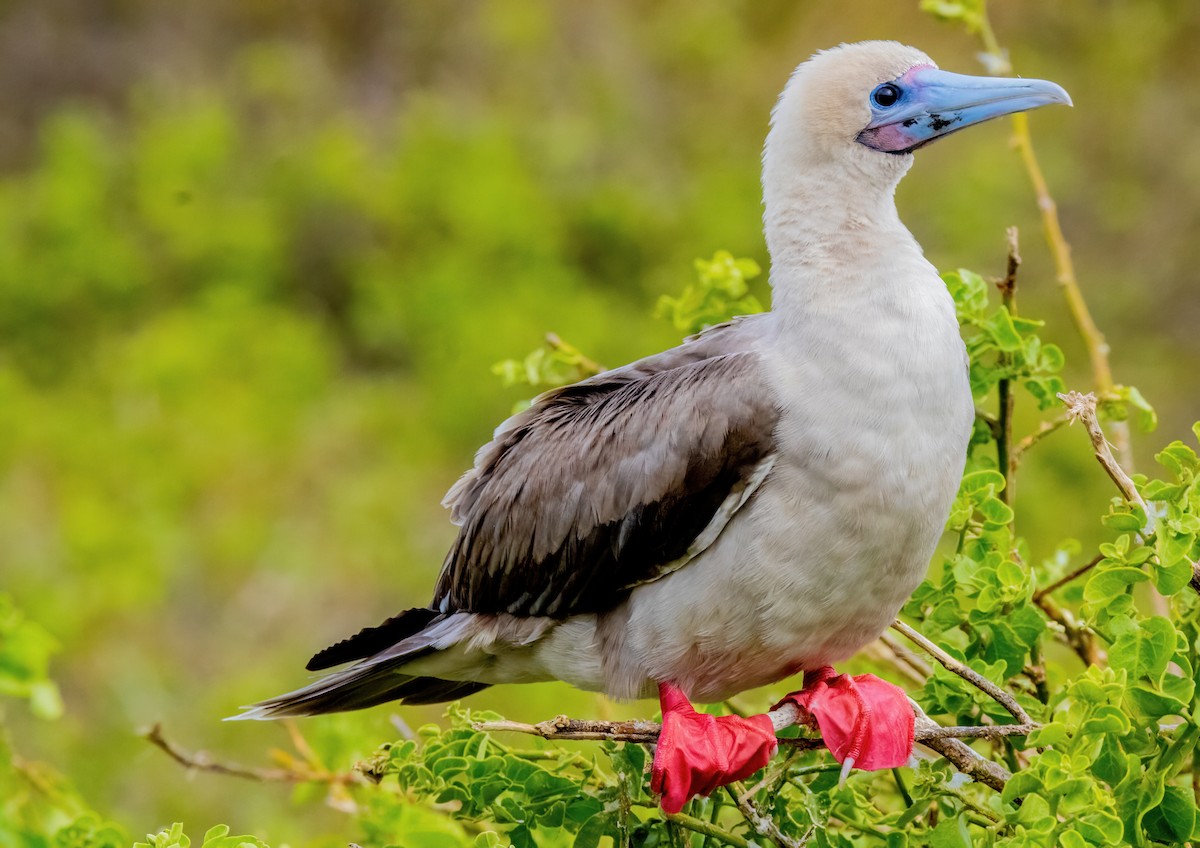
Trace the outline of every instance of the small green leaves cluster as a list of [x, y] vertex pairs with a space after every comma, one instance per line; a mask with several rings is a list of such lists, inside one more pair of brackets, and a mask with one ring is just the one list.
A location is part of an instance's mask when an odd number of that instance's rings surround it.
[[[726, 321], [738, 315], [762, 312], [764, 307], [750, 291], [749, 282], [761, 274], [760, 266], [750, 258], [735, 258], [729, 251], [718, 250], [712, 259], [695, 259], [696, 282], [687, 285], [678, 297], [661, 295], [655, 309], [655, 316], [669, 320], [676, 329], [686, 334], [693, 334]], [[507, 386], [529, 387], [539, 392], [574, 383], [598, 373], [605, 369], [574, 346], [553, 334], [548, 334], [544, 344], [520, 359], [507, 359], [495, 363], [491, 370]], [[532, 401], [526, 398], [516, 402], [513, 412], [518, 412], [528, 407]]]
[[[594, 848], [598, 845], [675, 846], [727, 845], [741, 848], [764, 843], [736, 798], [741, 794], [757, 815], [770, 820], [784, 838], [800, 844], [808, 835], [815, 845], [849, 848], [861, 844], [862, 834], [876, 834], [890, 845], [935, 843], [966, 825], [975, 803], [951, 785], [951, 774], [945, 762], [923, 762], [909, 786], [893, 773], [855, 773], [844, 784], [839, 781], [840, 767], [821, 752], [782, 754], [766, 770], [750, 777], [744, 786], [735, 786], [689, 802], [681, 814], [664, 816], [648, 784], [649, 746], [627, 743], [566, 743], [566, 747], [537, 741], [519, 748], [475, 727], [475, 723], [499, 719], [494, 713], [468, 711], [455, 706], [448, 711], [449, 727], [427, 726], [415, 738], [384, 747], [363, 769], [399, 802], [444, 810], [451, 820], [467, 823], [461, 845], [473, 834], [476, 848], [555, 846]], [[985, 809], [983, 820], [990, 822], [998, 814]]]
[[[981, 675], [1000, 685], [1024, 674], [1046, 630], [1046, 621], [1030, 601], [1035, 587], [1029, 569], [1023, 567], [1012, 531], [1013, 510], [999, 498], [1006, 480], [995, 470], [981, 469], [965, 474], [947, 526], [958, 538], [956, 549], [915, 592], [903, 612], [920, 623], [921, 632]], [[960, 678], [939, 667], [926, 683], [923, 702], [930, 713], [953, 716], [956, 724], [975, 724], [987, 716], [989, 720], [1010, 721], [1011, 717], [985, 693], [972, 687], [964, 687]], [[1024, 694], [1017, 695], [1031, 713], [1038, 711], [1039, 704]]]
[[[266, 843], [253, 836], [231, 836], [228, 825], [218, 825], [211, 828], [205, 833], [199, 848], [270, 848]], [[192, 840], [184, 833], [182, 823], [176, 822], [171, 827], [154, 834], [147, 835], [146, 840], [134, 843], [133, 848], [191, 848]]]
[[[122, 828], [95, 813], [65, 779], [46, 766], [26, 761], [13, 748], [4, 719], [3, 702], [0, 700], [0, 846], [19, 846], [31, 848], [124, 848], [130, 843]], [[45, 720], [58, 719], [63, 711], [57, 687], [48, 675], [49, 659], [56, 649], [56, 643], [43, 627], [26, 618], [8, 596], [0, 595], [0, 697], [9, 696], [25, 703], [33, 715]]]
[[27, 700], [30, 710], [40, 718], [51, 719], [59, 717], [62, 712], [62, 704], [57, 685], [49, 678], [49, 660], [58, 647], [55, 640], [44, 628], [26, 618], [7, 595], [0, 594], [0, 696], [10, 696]]
[[[589, 755], [561, 748], [515, 749], [472, 727], [474, 722], [500, 719], [495, 713], [467, 711], [451, 707], [449, 730], [432, 724], [419, 729], [416, 740], [405, 740], [382, 750], [369, 767], [369, 773], [380, 781], [393, 776], [400, 790], [411, 798], [452, 808], [453, 819], [484, 824], [503, 836], [502, 843], [524, 848], [565, 839], [581, 846], [594, 846], [603, 835], [618, 836], [620, 827], [630, 828], [630, 807], [635, 801], [648, 802], [639, 794], [645, 755], [640, 746], [608, 746], [603, 753], [593, 750]], [[485, 844], [501, 844], [495, 833]]]
[[678, 297], [661, 295], [655, 310], [656, 317], [668, 318], [677, 330], [687, 334], [697, 333], [708, 327], [721, 323], [736, 315], [763, 312], [763, 305], [750, 291], [749, 281], [759, 276], [762, 271], [756, 261], [746, 258], [736, 258], [727, 251], [717, 251], [710, 260], [698, 259], [694, 263], [698, 281], [688, 285]]
[[536, 389], [552, 388], [577, 382], [598, 372], [601, 368], [574, 346], [550, 334], [542, 346], [533, 350], [521, 360], [508, 359], [495, 363], [491, 371], [499, 377], [505, 386], [526, 386]]
[[[1003, 495], [1008, 479], [995, 469], [992, 453], [998, 439], [1013, 437], [994, 427], [980, 427], [947, 528], [958, 540], [905, 607], [905, 616], [956, 659], [1015, 694], [1022, 707], [1043, 726], [1023, 741], [1007, 742], [992, 754], [1008, 763], [1014, 774], [999, 797], [986, 799], [1000, 820], [980, 827], [996, 846], [1082, 846], [1179, 844], [1198, 836], [1195, 798], [1189, 777], [1199, 732], [1193, 671], [1197, 664], [1197, 597], [1189, 585], [1200, 550], [1200, 465], [1194, 448], [1176, 441], [1157, 456], [1167, 479], [1134, 478], [1145, 506], [1115, 496], [1101, 522], [1113, 534], [1087, 569], [1077, 543], [1065, 539], [1052, 555], [1039, 561], [1014, 531], [1014, 514]], [[970, 355], [972, 386], [979, 406], [991, 405], [1001, 380], [1024, 386], [1044, 410], [1058, 390], [1062, 353], [1036, 336], [1037, 323], [1013, 316], [1005, 305], [992, 306], [985, 281], [975, 273], [960, 271], [945, 278], [955, 300]], [[997, 704], [940, 668], [931, 675], [919, 698], [928, 713], [962, 723], [1014, 721]], [[1133, 410], [1146, 428], [1153, 425], [1153, 411], [1135, 388], [1121, 387], [1100, 408], [1107, 418], [1123, 418]], [[1045, 655], [1074, 651], [1074, 657], [1047, 669]], [[1167, 600], [1149, 613], [1151, 591]], [[1080, 578], [1060, 584], [1057, 579], [1081, 570]]]
[[1066, 390], [1060, 374], [1064, 363], [1063, 353], [1057, 345], [1043, 342], [1037, 332], [1044, 322], [1015, 315], [1006, 304], [992, 305], [988, 284], [980, 275], [964, 269], [942, 275], [954, 300], [968, 349], [972, 392], [977, 399], [982, 399], [1004, 379], [1023, 386], [1037, 401], [1039, 409], [1047, 409], [1057, 404], [1057, 394]]
[[962, 24], [970, 33], [978, 33], [985, 22], [985, 0], [921, 0], [920, 5], [921, 10], [945, 22]]

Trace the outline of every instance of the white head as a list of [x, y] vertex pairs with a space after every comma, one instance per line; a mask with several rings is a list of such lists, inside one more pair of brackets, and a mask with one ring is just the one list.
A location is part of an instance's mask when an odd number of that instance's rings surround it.
[[1071, 103], [1063, 88], [1045, 81], [967, 76], [940, 71], [924, 52], [894, 42], [872, 41], [846, 45], [820, 52], [796, 69], [777, 103], [764, 150], [763, 184], [768, 213], [773, 203], [785, 201], [806, 183], [811, 194], [814, 182], [825, 192], [891, 196], [896, 184], [912, 164], [912, 152], [938, 138], [983, 120], [1052, 103]]

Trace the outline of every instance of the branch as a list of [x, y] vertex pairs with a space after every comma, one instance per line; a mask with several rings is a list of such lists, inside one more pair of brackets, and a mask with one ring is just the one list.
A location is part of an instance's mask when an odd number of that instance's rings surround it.
[[1093, 559], [1071, 571], [1049, 585], [1038, 590], [1033, 594], [1032, 599], [1035, 604], [1039, 604], [1044, 597], [1054, 592], [1088, 572], [1101, 562], [1105, 557], [1101, 554], [1097, 554]]
[[1033, 720], [1019, 704], [1014, 697], [960, 661], [954, 658], [907, 624], [897, 619], [891, 626], [904, 635], [928, 653], [949, 671], [958, 675], [986, 693], [1001, 705], [1023, 725], [1034, 725]]
[[802, 848], [808, 841], [813, 831], [813, 826], [798, 840], [790, 837], [783, 833], [773, 819], [762, 813], [749, 797], [744, 785], [739, 781], [723, 787], [730, 796], [745, 819], [756, 833], [769, 839], [779, 848]]
[[1097, 647], [1092, 633], [1085, 627], [1077, 622], [1069, 612], [1057, 605], [1048, 593], [1035, 598], [1036, 605], [1052, 620], [1062, 627], [1068, 644], [1086, 665], [1100, 665], [1103, 659]]
[[[683, 813], [665, 813], [660, 810], [660, 814], [668, 821], [704, 836], [714, 838], [739, 848], [754, 848], [752, 843], [740, 836], [725, 830], [716, 825]], [[658, 805], [647, 802], [634, 801], [632, 805], [646, 808], [659, 809]]]
[[1055, 432], [1070, 423], [1070, 418], [1067, 414], [1048, 421], [1040, 422], [1037, 430], [1024, 437], [1014, 445], [1011, 454], [1011, 464], [1014, 470], [1026, 452], [1045, 437]]
[[[1064, 236], [1056, 205], [1035, 153], [1027, 113], [1016, 113], [1011, 117], [1013, 147], [1017, 151], [1034, 191], [1046, 238], [1056, 268], [1056, 278], [1074, 323], [1087, 348], [1096, 388], [1103, 394], [1112, 391], [1114, 383], [1108, 357], [1110, 351], [1104, 336], [1097, 326], [1083, 297], [1076, 274], [1069, 244]], [[996, 38], [987, 15], [982, 12], [977, 30], [990, 61], [988, 65], [993, 74], [1009, 75], [1013, 72], [1007, 54]], [[1119, 450], [1127, 462], [1131, 461], [1128, 426], [1122, 421], [1114, 428]]]
[[[1012, 446], [1012, 422], [1015, 398], [1011, 390], [1011, 381], [1007, 376], [998, 382], [998, 425], [996, 429], [997, 464], [1006, 484], [1000, 496], [1007, 505], [1013, 505], [1015, 493], [1015, 482]], [[1021, 262], [1019, 251], [1017, 227], [1009, 227], [1006, 232], [1008, 244], [1006, 275], [998, 284], [1004, 307], [1010, 315], [1016, 316], [1015, 298], [1017, 283], [1017, 275]], [[1000, 365], [1005, 366], [1011, 362], [1008, 354], [1001, 354]]]
[[[960, 772], [997, 791], [1002, 791], [1012, 775], [1000, 765], [983, 757], [959, 739], [938, 735], [940, 731], [949, 730], [939, 726], [929, 718], [918, 706], [914, 705], [916, 715], [915, 730], [915, 739], [925, 735], [922, 744], [934, 750], [946, 759]], [[1026, 735], [1037, 726], [1027, 722], [1021, 729], [1024, 733], [1015, 735]], [[988, 728], [997, 730], [1006, 729], [1016, 729], [1016, 725], [1008, 728]]]
[[[1028, 717], [1017, 725], [943, 727], [934, 722], [914, 705], [916, 715], [914, 740], [942, 755], [963, 773], [995, 789], [1001, 789], [1010, 776], [1003, 768], [978, 754], [960, 740], [965, 739], [986, 739], [994, 741], [1015, 736], [1026, 736], [1039, 726]], [[661, 729], [660, 723], [645, 721], [626, 721], [620, 722], [572, 719], [564, 716], [534, 724], [505, 720], [473, 723], [473, 728], [482, 732], [512, 732], [532, 735], [553, 741], [603, 740], [649, 744], [656, 742]], [[803, 722], [799, 708], [789, 702], [768, 713], [776, 732]], [[803, 750], [823, 749], [826, 745], [819, 737], [779, 738], [779, 746]]]
[[189, 753], [165, 737], [161, 724], [157, 723], [141, 734], [143, 738], [164, 752], [178, 763], [188, 769], [263, 782], [321, 782], [331, 784], [355, 784], [365, 782], [363, 778], [353, 773], [339, 773], [312, 770], [306, 767], [276, 768], [268, 769], [254, 768], [212, 760], [203, 752]]
[[1097, 417], [1095, 393], [1070, 392], [1057, 394], [1067, 408], [1067, 412], [1072, 424], [1076, 421], [1081, 421], [1087, 430], [1097, 459], [1121, 492], [1126, 502], [1141, 508], [1148, 522], [1152, 519], [1152, 515], [1137, 490], [1132, 480], [1113, 456]]

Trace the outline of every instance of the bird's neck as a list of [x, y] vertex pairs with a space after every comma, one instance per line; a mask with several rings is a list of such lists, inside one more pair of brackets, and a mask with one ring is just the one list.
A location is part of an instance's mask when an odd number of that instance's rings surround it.
[[864, 298], [889, 297], [888, 288], [902, 288], [911, 273], [932, 271], [915, 240], [899, 219], [894, 202], [895, 187], [907, 167], [897, 168], [894, 179], [863, 180], [859, 175], [819, 168], [790, 169], [786, 177], [773, 179], [764, 173], [764, 229], [771, 258], [772, 297], [775, 311], [796, 315], [815, 310], [823, 312], [838, 303], [862, 305]]

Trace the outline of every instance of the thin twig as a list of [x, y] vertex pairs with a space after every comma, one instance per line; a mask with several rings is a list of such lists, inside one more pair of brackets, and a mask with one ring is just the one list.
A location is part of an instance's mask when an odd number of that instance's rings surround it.
[[562, 339], [556, 333], [548, 332], [545, 337], [545, 343], [551, 350], [563, 353], [575, 359], [575, 364], [585, 376], [593, 376], [607, 370], [604, 366], [583, 354], [578, 348]]
[[[1110, 350], [1103, 334], [1097, 326], [1083, 297], [1074, 267], [1070, 245], [1064, 236], [1056, 205], [1034, 150], [1027, 113], [1012, 114], [1012, 145], [1017, 152], [1033, 188], [1045, 235], [1056, 268], [1056, 278], [1074, 323], [1086, 346], [1096, 389], [1105, 395], [1113, 390], [1114, 382], [1108, 357]], [[980, 16], [977, 31], [987, 54], [992, 60], [987, 64], [993, 74], [1008, 75], [1013, 72], [1007, 52], [999, 45], [985, 10]], [[1114, 433], [1121, 456], [1132, 469], [1128, 424], [1118, 421]]]
[[[554, 719], [534, 724], [507, 720], [477, 722], [472, 725], [474, 730], [490, 733], [510, 732], [532, 735], [552, 741], [611, 741], [650, 744], [656, 743], [662, 726], [658, 723], [646, 721], [624, 722], [574, 719], [559, 715]], [[931, 740], [951, 738], [975, 738], [998, 739], [1006, 737], [1026, 735], [1039, 726], [1031, 720], [1015, 725], [955, 726], [944, 727], [932, 723], [915, 731], [915, 741], [923, 744]], [[767, 713], [777, 731], [803, 723], [799, 710], [795, 705], [789, 702]], [[780, 746], [804, 750], [824, 749], [825, 742], [819, 737], [779, 738]]]
[[1152, 516], [1130, 477], [1113, 456], [1097, 417], [1095, 393], [1070, 392], [1057, 394], [1066, 406], [1071, 422], [1080, 421], [1084, 424], [1090, 438], [1096, 458], [1116, 485], [1127, 502], [1140, 508], [1149, 522]]
[[885, 631], [879, 638], [879, 642], [886, 646], [895, 657], [912, 668], [915, 674], [920, 676], [922, 685], [933, 673], [933, 668], [919, 656], [908, 648], [889, 632]]
[[1101, 663], [1102, 658], [1091, 631], [1076, 621], [1070, 612], [1058, 606], [1050, 595], [1046, 594], [1035, 598], [1035, 603], [1049, 618], [1060, 626], [1068, 644], [1086, 665], [1096, 665]]
[[914, 629], [902, 621], [898, 619], [891, 626], [904, 635], [928, 653], [949, 671], [958, 675], [986, 693], [1000, 704], [1022, 724], [1033, 724], [1033, 720], [1019, 704], [1014, 697], [960, 661], [954, 658]]
[[219, 762], [211, 759], [203, 752], [189, 753], [165, 737], [161, 725], [157, 723], [141, 735], [149, 742], [163, 751], [174, 760], [188, 769], [263, 782], [321, 782], [331, 784], [355, 784], [365, 782], [364, 778], [354, 773], [336, 773], [305, 768], [271, 769], [246, 767], [236, 764]]
[[[997, 791], [1002, 791], [1012, 775], [1000, 765], [983, 757], [959, 739], [933, 736], [921, 741], [925, 746], [931, 748], [951, 763], [960, 772]], [[919, 707], [913, 706], [916, 717], [915, 730], [917, 735], [941, 728], [924, 714]], [[1027, 732], [1031, 732], [1033, 726], [1027, 725], [1023, 729]]]
[[[1006, 376], [998, 381], [998, 420], [996, 444], [998, 469], [1004, 477], [1006, 485], [1000, 494], [1003, 501], [1010, 506], [1014, 503], [1015, 489], [1014, 465], [1012, 459], [1012, 424], [1015, 398], [1012, 391], [1011, 380]], [[1010, 315], [1016, 316], [1015, 298], [1017, 283], [1017, 275], [1021, 262], [1019, 253], [1018, 232], [1017, 227], [1009, 227], [1006, 232], [1008, 247], [1006, 271], [1005, 277], [998, 283], [1003, 305]], [[1001, 354], [999, 365], [1004, 367], [1010, 364], [1009, 354]]]
[[802, 848], [807, 842], [812, 832], [812, 827], [798, 840], [783, 833], [772, 818], [762, 813], [751, 799], [747, 798], [745, 786], [740, 781], [726, 785], [724, 788], [736, 805], [747, 822], [756, 833], [770, 840], [779, 848]]
[[862, 657], [888, 665], [899, 674], [904, 676], [914, 686], [919, 687], [924, 685], [930, 674], [930, 669], [909, 653], [901, 654], [894, 643], [889, 644], [882, 636], [877, 640], [870, 644], [859, 653]]
[[1022, 438], [1013, 446], [1010, 459], [1011, 466], [1015, 470], [1024, 454], [1028, 450], [1047, 436], [1057, 431], [1070, 423], [1070, 416], [1064, 415], [1048, 421], [1043, 421], [1039, 423], [1038, 429]]
[[1033, 594], [1032, 599], [1035, 604], [1039, 603], [1042, 598], [1054, 592], [1090, 571], [1104, 559], [1103, 554], [1097, 554], [1095, 557], [1047, 586], [1040, 589]]
[[[752, 843], [740, 836], [725, 830], [716, 825], [683, 813], [661, 813], [666, 820], [687, 829], [707, 837], [718, 839], [737, 848], [753, 848]], [[658, 809], [658, 805], [648, 801], [633, 800], [631, 805], [651, 809]]]
[[999, 421], [996, 416], [982, 409], [976, 408], [975, 413], [975, 420], [986, 426], [989, 432], [995, 440], [999, 441], [1001, 432]]

